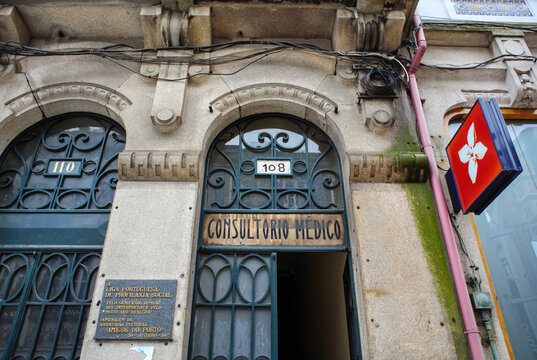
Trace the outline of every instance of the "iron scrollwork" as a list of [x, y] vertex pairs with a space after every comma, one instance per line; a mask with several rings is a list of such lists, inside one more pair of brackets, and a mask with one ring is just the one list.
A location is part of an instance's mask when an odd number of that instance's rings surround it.
[[119, 152], [123, 150], [125, 142], [125, 134], [123, 129], [108, 119], [98, 115], [72, 113], [48, 119], [29, 129], [11, 143], [0, 160], [0, 211], [67, 211], [100, 210], [109, 211], [118, 177], [117, 172], [117, 157]]
[[[314, 126], [293, 117], [274, 114], [261, 115], [244, 119], [223, 131], [214, 142], [209, 153], [206, 174], [205, 210], [234, 210], [238, 209], [291, 211], [301, 209], [323, 210], [328, 209], [343, 209], [343, 201], [340, 174], [339, 158], [333, 145], [323, 132]], [[260, 176], [255, 171], [257, 158], [278, 160], [291, 159], [292, 176], [280, 176], [276, 175]]]

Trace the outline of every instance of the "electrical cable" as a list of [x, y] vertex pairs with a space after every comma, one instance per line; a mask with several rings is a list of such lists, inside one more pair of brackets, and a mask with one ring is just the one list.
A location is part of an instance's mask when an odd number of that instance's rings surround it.
[[[431, 68], [446, 70], [465, 70], [474, 69], [485, 66], [505, 60], [509, 60], [530, 61], [537, 62], [537, 57], [530, 55], [517, 55], [503, 54], [489, 59], [479, 63], [458, 65], [452, 64], [437, 65], [421, 63], [420, 65]], [[399, 56], [398, 59], [403, 62], [410, 63], [410, 59]]]
[[476, 286], [478, 287], [479, 291], [481, 291], [481, 286], [482, 280], [481, 276], [479, 272], [479, 269], [468, 252], [466, 244], [460, 232], [458, 227], [455, 222], [455, 216], [452, 214], [450, 214], [450, 217], [452, 225], [456, 233], [459, 240], [460, 245], [463, 252], [469, 260], [470, 264], [470, 268], [471, 268], [474, 275], [477, 274], [477, 277], [475, 278], [476, 282]]
[[254, 63], [266, 57], [269, 54], [266, 54], [261, 57], [259, 57], [249, 62], [243, 66], [236, 70], [231, 72], [226, 73], [210, 72], [204, 72], [192, 74], [184, 77], [178, 78], [160, 78], [157, 76], [152, 76], [141, 73], [126, 66], [110, 58], [106, 57], [104, 58], [130, 71], [147, 78], [168, 81], [177, 81], [186, 80], [197, 76], [206, 75], [214, 75], [227, 76], [236, 74], [249, 66]]
[[24, 75], [29, 88], [34, 100], [36, 103], [43, 117], [43, 119], [47, 119], [47, 117], [38, 100], [36, 96], [35, 92], [32, 87], [30, 83], [26, 73], [23, 73]]
[[534, 32], [537, 32], [537, 27], [534, 25], [522, 25], [495, 23], [491, 22], [475, 21], [476, 22], [468, 21], [459, 21], [447, 18], [435, 17], [428, 16], [428, 18], [432, 20], [422, 20], [422, 24], [433, 27], [459, 28], [463, 26], [478, 28], [504, 28], [511, 29]]
[[[259, 60], [268, 55], [289, 49], [311, 52], [325, 56], [334, 57], [339, 60], [348, 60], [364, 69], [371, 70], [379, 67], [391, 73], [405, 83], [409, 80], [404, 65], [396, 57], [378, 53], [358, 52], [339, 52], [323, 49], [313, 45], [296, 43], [285, 41], [253, 40], [243, 40], [197, 47], [187, 46], [164, 47], [136, 49], [124, 44], [114, 44], [99, 48], [90, 48], [59, 50], [47, 50], [26, 46], [16, 42], [1, 43], [0, 55], [25, 56], [72, 56], [89, 55], [98, 56], [134, 71], [119, 62], [124, 61], [148, 64], [161, 64], [178, 65], [182, 64], [197, 65], [217, 65], [253, 59]], [[163, 50], [170, 51], [183, 52], [171, 58], [158, 58], [158, 52]], [[220, 55], [213, 53], [219, 50], [241, 47], [239, 56], [237, 53]], [[262, 45], [268, 47], [262, 50], [257, 50], [243, 47], [248, 45]], [[206, 75], [216, 75], [220, 73], [201, 73], [193, 76]], [[229, 75], [233, 73], [224, 73], [220, 75]], [[137, 72], [142, 76], [151, 77]], [[244, 67], [251, 65], [254, 61]]]
[[[377, 95], [382, 95], [391, 94], [395, 88], [396, 84], [396, 80], [392, 73], [383, 69], [373, 69], [368, 72], [362, 77], [361, 81], [366, 90], [368, 94]], [[385, 84], [378, 85], [379, 80]]]

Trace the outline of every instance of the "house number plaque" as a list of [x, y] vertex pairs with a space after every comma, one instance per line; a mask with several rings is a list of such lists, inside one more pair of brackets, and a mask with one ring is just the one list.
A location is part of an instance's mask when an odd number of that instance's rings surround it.
[[291, 159], [269, 159], [257, 158], [255, 161], [255, 171], [256, 175], [283, 175], [292, 176], [292, 168]]
[[172, 334], [177, 280], [107, 280], [104, 287], [95, 337], [95, 339], [128, 340], [172, 340]]

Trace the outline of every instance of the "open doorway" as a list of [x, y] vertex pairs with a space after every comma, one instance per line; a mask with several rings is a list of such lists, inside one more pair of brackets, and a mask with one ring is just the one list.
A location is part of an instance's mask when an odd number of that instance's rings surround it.
[[278, 360], [303, 359], [327, 360], [340, 359], [350, 359], [346, 307], [344, 289], [344, 272], [346, 264], [347, 252], [279, 252], [278, 257], [278, 283], [277, 287], [278, 325]]

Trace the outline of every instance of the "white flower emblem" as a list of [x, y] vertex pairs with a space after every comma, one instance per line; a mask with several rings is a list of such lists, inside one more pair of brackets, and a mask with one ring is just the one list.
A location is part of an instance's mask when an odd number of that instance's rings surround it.
[[487, 151], [487, 149], [480, 141], [475, 145], [476, 136], [474, 124], [473, 122], [468, 131], [467, 138], [468, 143], [463, 146], [458, 152], [460, 160], [464, 164], [468, 163], [468, 170], [472, 183], [475, 183], [477, 175], [478, 166], [477, 161], [482, 159]]

